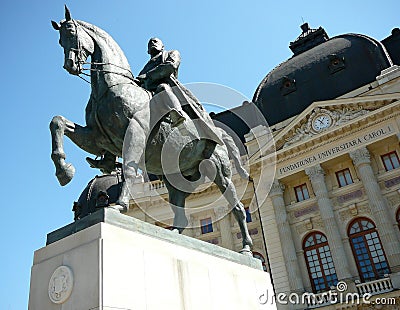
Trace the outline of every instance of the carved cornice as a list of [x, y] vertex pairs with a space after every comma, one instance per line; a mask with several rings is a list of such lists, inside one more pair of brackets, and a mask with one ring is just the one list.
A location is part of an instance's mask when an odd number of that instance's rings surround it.
[[340, 211], [339, 210], [339, 215], [340, 219], [343, 224], [343, 226], [346, 226], [348, 222], [350, 222], [355, 216], [370, 215], [371, 213], [370, 208], [366, 205], [362, 205], [352, 204], [345, 208]]
[[349, 155], [356, 167], [362, 164], [369, 164], [371, 163], [370, 158], [370, 154], [367, 148], [365, 146], [356, 150], [349, 152]]
[[[278, 141], [277, 142], [277, 157], [276, 164], [292, 159], [309, 152], [315, 149], [342, 139], [353, 134], [358, 132], [362, 132], [366, 129], [389, 120], [393, 120], [400, 115], [399, 107], [394, 106], [384, 111], [371, 112], [364, 118], [360, 119], [357, 127], [353, 127], [350, 131], [346, 131], [341, 133], [336, 133], [330, 136], [330, 133], [322, 139], [323, 135], [309, 141], [305, 141], [305, 143], [301, 144], [301, 150], [299, 147], [284, 149], [279, 150]], [[377, 114], [381, 114], [382, 112], [385, 116], [377, 118]], [[322, 138], [317, 141], [314, 141], [320, 137]]]
[[324, 230], [324, 225], [322, 220], [320, 217], [316, 217], [310, 218], [312, 217], [309, 218], [302, 221], [302, 222], [295, 226], [297, 232], [299, 236], [299, 239], [301, 239], [305, 233], [307, 233], [314, 229]]
[[271, 186], [271, 188], [268, 196], [270, 197], [278, 195], [283, 195], [283, 194], [285, 187], [279, 180], [274, 180]]
[[332, 123], [331, 127], [339, 126], [356, 118], [365, 115], [370, 111], [364, 109], [360, 106], [361, 107], [353, 108], [346, 107], [339, 109], [331, 110], [316, 108], [314, 110], [308, 118], [308, 121], [299, 126], [295, 127], [293, 131], [291, 132], [291, 136], [285, 139], [286, 142], [283, 146], [283, 148], [287, 147], [295, 143], [301, 141], [305, 141], [321, 133], [313, 131], [311, 122], [316, 114], [323, 113], [328, 113], [332, 119]]

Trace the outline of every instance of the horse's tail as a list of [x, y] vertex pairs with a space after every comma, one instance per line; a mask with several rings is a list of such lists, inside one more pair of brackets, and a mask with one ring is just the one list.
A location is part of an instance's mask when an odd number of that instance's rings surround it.
[[242, 161], [241, 163], [240, 153], [238, 148], [232, 137], [224, 130], [221, 128], [219, 128], [222, 134], [222, 139], [227, 148], [229, 157], [234, 161], [236, 169], [238, 173], [243, 179], [250, 180], [250, 176], [249, 174], [243, 166]]

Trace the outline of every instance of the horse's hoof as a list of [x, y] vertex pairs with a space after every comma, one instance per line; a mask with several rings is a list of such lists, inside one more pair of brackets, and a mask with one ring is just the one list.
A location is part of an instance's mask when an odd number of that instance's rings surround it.
[[180, 232], [178, 228], [175, 228], [171, 230], [173, 233], [180, 234]]
[[118, 200], [115, 204], [115, 205], [108, 207], [111, 208], [112, 208], [119, 211], [121, 213], [126, 213], [129, 209], [129, 203], [124, 202], [120, 200]]
[[56, 176], [61, 186], [64, 186], [69, 183], [72, 179], [75, 173], [75, 169], [73, 165], [71, 164], [66, 164], [66, 165], [59, 169], [56, 169]]
[[120, 204], [116, 204], [114, 205], [110, 205], [106, 207], [109, 209], [114, 210], [120, 212], [120, 213], [125, 212], [126, 212], [126, 208], [120, 205]]
[[247, 245], [243, 247], [239, 252], [241, 254], [248, 256], [253, 257], [253, 254], [251, 250], [250, 246]]

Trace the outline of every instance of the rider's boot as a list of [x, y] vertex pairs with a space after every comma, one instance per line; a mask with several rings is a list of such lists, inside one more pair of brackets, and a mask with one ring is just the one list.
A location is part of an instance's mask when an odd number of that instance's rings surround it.
[[185, 116], [183, 115], [183, 111], [177, 110], [178, 109], [173, 109], [170, 111], [170, 115], [172, 123], [171, 126], [173, 127], [177, 127], [181, 124], [186, 120]]
[[86, 157], [86, 160], [89, 164], [91, 168], [95, 168], [100, 169], [103, 173], [108, 174], [112, 173], [116, 168], [116, 158], [115, 156], [110, 154], [108, 157], [107, 153], [103, 158], [98, 160], [89, 158], [90, 157]]

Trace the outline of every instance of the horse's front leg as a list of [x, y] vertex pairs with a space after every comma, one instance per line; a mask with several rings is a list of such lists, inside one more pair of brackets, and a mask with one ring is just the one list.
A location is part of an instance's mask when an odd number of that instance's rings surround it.
[[50, 128], [52, 139], [52, 150], [51, 157], [53, 161], [56, 168], [56, 176], [60, 184], [63, 186], [69, 183], [72, 179], [75, 173], [75, 169], [73, 165], [65, 162], [66, 156], [63, 147], [63, 136], [66, 131], [74, 131], [75, 124], [71, 122], [65, 118], [61, 116], [55, 116], [50, 123]]
[[55, 116], [50, 123], [50, 129], [52, 137], [52, 152], [51, 156], [56, 168], [56, 175], [61, 185], [64, 186], [70, 182], [74, 175], [75, 169], [72, 164], [65, 162], [66, 156], [63, 147], [63, 135], [67, 136], [70, 140], [80, 148], [89, 153], [98, 156], [103, 155], [106, 151], [98, 143], [101, 139], [101, 135], [97, 129], [86, 126], [84, 127], [72, 122], [61, 116]]

